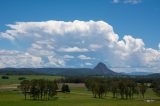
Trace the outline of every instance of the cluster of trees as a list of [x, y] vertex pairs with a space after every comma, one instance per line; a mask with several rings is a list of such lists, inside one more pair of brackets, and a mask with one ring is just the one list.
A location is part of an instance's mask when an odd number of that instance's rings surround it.
[[152, 86], [153, 90], [157, 95], [158, 96], [160, 96], [160, 79], [158, 79], [154, 81], [151, 86]]
[[9, 76], [3, 76], [0, 78], [5, 79], [9, 79]]
[[122, 99], [128, 99], [128, 98], [132, 99], [135, 93], [136, 95], [141, 94], [144, 99], [144, 95], [147, 89], [147, 85], [143, 83], [137, 83], [134, 81], [130, 79], [114, 79], [98, 78], [91, 78], [87, 80], [86, 80], [85, 84], [88, 89], [88, 90], [92, 91], [94, 97], [96, 98], [98, 96], [99, 98], [103, 98], [102, 97], [107, 95], [108, 92], [112, 92], [113, 96], [113, 98], [117, 98], [120, 97]]
[[68, 85], [67, 84], [63, 84], [61, 90], [63, 93], [69, 93], [70, 91], [70, 89]]
[[[88, 90], [90, 90], [95, 98], [102, 98], [108, 94], [109, 92], [112, 93], [113, 97], [114, 98], [129, 99], [133, 99], [134, 95], [140, 96], [144, 98], [144, 96], [148, 87], [153, 88], [153, 90], [159, 97], [160, 95], [160, 79], [152, 80], [140, 80], [133, 78], [115, 78], [117, 77], [110, 78], [94, 77], [84, 78], [86, 77], [78, 78], [69, 77], [67, 78], [61, 79], [57, 81], [53, 81], [41, 79], [35, 79], [30, 81], [28, 80], [23, 80], [20, 84], [19, 88], [20, 88], [25, 97], [26, 100], [27, 98], [27, 97], [34, 100], [48, 100], [53, 97], [57, 94], [58, 87], [57, 82], [63, 83], [61, 88], [61, 92], [66, 93], [70, 92], [70, 89], [66, 82], [75, 83], [80, 83], [85, 82], [85, 85]], [[150, 84], [152, 85], [147, 85]]]
[[30, 99], [37, 100], [48, 100], [56, 95], [57, 93], [58, 86], [56, 81], [53, 81], [41, 79], [34, 79], [30, 81], [28, 80], [23, 80], [20, 84], [19, 88], [20, 88], [25, 97], [25, 101], [27, 99], [27, 95]]
[[103, 94], [106, 94], [107, 92], [107, 85], [105, 80], [98, 78], [93, 78], [95, 79], [90, 79], [86, 80], [85, 85], [87, 88], [87, 89], [92, 91], [94, 97], [96, 98], [98, 94], [99, 99], [100, 98], [102, 98]]
[[26, 78], [24, 77], [19, 77], [18, 80], [26, 80]]

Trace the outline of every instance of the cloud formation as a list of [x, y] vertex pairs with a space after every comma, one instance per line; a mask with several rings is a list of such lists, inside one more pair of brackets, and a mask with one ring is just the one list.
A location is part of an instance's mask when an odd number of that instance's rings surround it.
[[131, 4], [136, 4], [141, 3], [142, 0], [112, 0], [113, 3], [118, 3]]
[[[119, 35], [114, 32], [113, 27], [106, 22], [102, 21], [81, 21], [77, 20], [68, 22], [51, 20], [52, 21], [34, 22], [19, 22], [12, 24], [6, 25], [10, 28], [4, 32], [0, 32], [0, 40], [8, 40], [8, 42], [13, 42], [17, 45], [21, 45], [23, 48], [23, 50], [15, 50], [13, 47], [13, 50], [0, 50], [0, 67], [57, 67], [64, 66], [62, 67], [78, 66], [76, 67], [84, 66], [88, 66], [92, 67], [101, 61], [112, 67], [135, 67], [143, 70], [147, 68], [154, 69], [154, 71], [160, 71], [160, 66], [157, 64], [160, 64], [160, 51], [150, 48], [146, 48], [144, 43], [142, 39], [132, 37], [132, 35], [124, 35], [123, 39], [119, 39]], [[150, 69], [145, 71], [151, 71]]]
[[79, 55], [78, 58], [82, 60], [87, 60], [94, 59], [94, 58], [83, 55]]
[[70, 47], [66, 48], [60, 48], [59, 51], [64, 52], [88, 52], [88, 49], [84, 48], [74, 47]]
[[0, 50], [0, 64], [1, 68], [6, 67], [18, 67], [16, 66], [21, 67], [39, 67], [43, 62], [41, 58], [41, 57], [31, 55], [31, 54], [18, 51], [14, 50]]

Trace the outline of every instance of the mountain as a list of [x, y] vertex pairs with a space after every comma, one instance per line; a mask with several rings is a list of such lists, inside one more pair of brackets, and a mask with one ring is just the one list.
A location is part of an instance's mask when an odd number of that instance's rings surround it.
[[155, 78], [160, 78], [160, 73], [156, 73], [152, 74], [146, 76], [148, 77]]
[[101, 62], [99, 63], [94, 67], [93, 72], [94, 73], [96, 73], [98, 75], [117, 75], [119, 74], [109, 69], [104, 63]]
[[42, 74], [42, 73], [34, 71], [32, 68], [3, 68], [1, 69], [0, 70], [0, 74], [3, 75], [7, 74], [10, 75], [35, 75]]
[[119, 74], [115, 72], [114, 72], [108, 68], [105, 64], [100, 62], [100, 63], [97, 64], [93, 69], [89, 68], [4, 68], [0, 69], [0, 74], [23, 74], [21, 75], [28, 74], [42, 74], [55, 75], [70, 76], [87, 76], [94, 75], [92, 76], [97, 75], [106, 76], [121, 75]]
[[144, 76], [149, 75], [154, 73], [148, 72], [131, 72], [129, 73], [124, 73], [127, 75], [140, 76]]

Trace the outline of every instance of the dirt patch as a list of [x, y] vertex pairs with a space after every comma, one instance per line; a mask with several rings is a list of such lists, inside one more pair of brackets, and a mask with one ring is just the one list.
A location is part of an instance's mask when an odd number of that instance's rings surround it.
[[159, 99], [145, 99], [144, 101], [149, 103], [150, 102], [160, 101]]
[[6, 90], [5, 89], [7, 90], [8, 89], [17, 89], [17, 86], [20, 84], [10, 84], [8, 85], [2, 85], [1, 84], [0, 89]]
[[[76, 87], [77, 88], [84, 88], [85, 86], [85, 84], [83, 83], [64, 83], [67, 84], [71, 87], [75, 87], [74, 88]], [[60, 89], [63, 83], [60, 83], [59, 85]]]

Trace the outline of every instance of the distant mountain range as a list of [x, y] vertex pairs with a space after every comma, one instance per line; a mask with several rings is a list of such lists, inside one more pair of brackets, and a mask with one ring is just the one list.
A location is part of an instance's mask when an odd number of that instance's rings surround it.
[[0, 74], [24, 74], [22, 75], [27, 74], [43, 74], [56, 75], [71, 76], [88, 76], [92, 75], [107, 76], [120, 75], [120, 74], [113, 71], [108, 68], [105, 64], [100, 62], [100, 63], [97, 64], [93, 69], [89, 68], [4, 68], [0, 69]]
[[[141, 76], [145, 75], [148, 76], [153, 73], [140, 72], [124, 73], [118, 73], [113, 71], [107, 67], [104, 63], [101, 62], [97, 64], [93, 69], [89, 68], [4, 68], [0, 69], [0, 74], [11, 74], [24, 75], [28, 75], [35, 74], [33, 75], [41, 74], [52, 75], [69, 76], [121, 76], [126, 75], [137, 76]], [[151, 76], [160, 76], [160, 74], [154, 74]]]
[[144, 76], [152, 74], [153, 74], [155, 73], [147, 72], [130, 72], [126, 73], [122, 73], [126, 75], [139, 76]]

